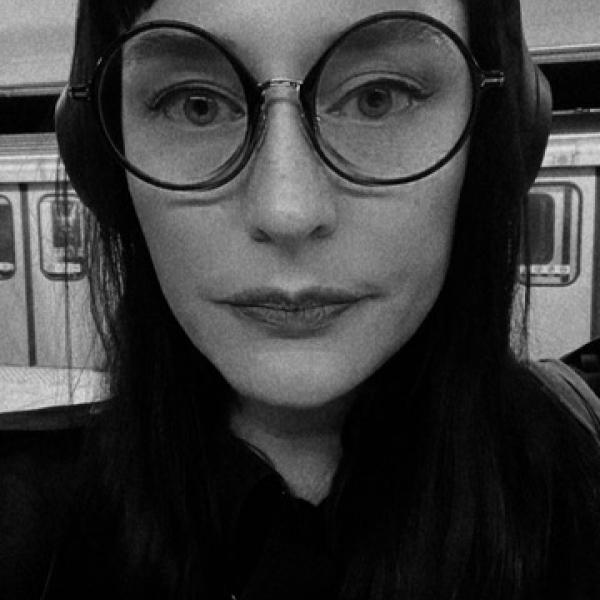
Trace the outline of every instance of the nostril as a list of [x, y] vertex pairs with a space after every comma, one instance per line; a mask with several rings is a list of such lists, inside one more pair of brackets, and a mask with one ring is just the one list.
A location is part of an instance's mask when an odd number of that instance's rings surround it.
[[250, 236], [253, 241], [264, 244], [269, 242], [271, 238], [266, 232], [259, 228], [255, 228], [251, 230]]

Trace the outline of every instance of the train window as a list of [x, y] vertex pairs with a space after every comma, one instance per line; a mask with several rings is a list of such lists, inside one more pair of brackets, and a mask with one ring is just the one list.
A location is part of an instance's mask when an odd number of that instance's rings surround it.
[[58, 96], [54, 94], [28, 95], [14, 94], [5, 96], [0, 94], [0, 131], [4, 134], [20, 134], [48, 132], [54, 131], [54, 111]]
[[580, 273], [580, 249], [582, 201], [581, 192], [574, 184], [566, 183], [535, 183], [528, 195], [527, 210], [528, 253], [530, 262], [526, 262], [525, 244], [521, 243], [522, 249], [520, 260], [520, 281], [525, 285], [527, 269], [529, 267], [531, 286], [563, 286], [572, 284]]
[[565, 56], [559, 53], [553, 57], [551, 53], [545, 55], [538, 52], [536, 61], [548, 80], [551, 87], [554, 112], [572, 112], [593, 111], [600, 108], [600, 86], [589, 83], [600, 81], [600, 60], [565, 60]]
[[554, 201], [551, 195], [543, 193], [531, 192], [528, 198], [528, 208], [529, 246], [530, 264], [539, 265], [546, 265], [551, 263], [554, 253], [554, 236], [546, 234], [553, 231], [555, 220], [555, 210]]
[[0, 280], [5, 280], [11, 278], [15, 272], [15, 248], [14, 225], [12, 206], [8, 198], [0, 195]]
[[68, 195], [64, 198], [53, 195], [45, 195], [40, 199], [38, 214], [40, 249], [40, 264], [43, 274], [50, 279], [80, 279], [85, 276], [85, 268], [84, 221], [83, 206], [75, 195]]

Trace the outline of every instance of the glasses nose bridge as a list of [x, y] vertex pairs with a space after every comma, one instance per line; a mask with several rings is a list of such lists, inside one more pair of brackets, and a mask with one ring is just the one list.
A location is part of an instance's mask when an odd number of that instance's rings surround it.
[[284, 78], [272, 78], [259, 84], [260, 95], [261, 99], [262, 117], [264, 120], [269, 109], [273, 104], [290, 102], [297, 105], [300, 109], [302, 115], [304, 112], [300, 98], [300, 92], [303, 84], [303, 80]]
[[291, 90], [296, 92], [296, 95], [298, 95], [303, 84], [303, 80], [286, 78], [273, 78], [260, 83], [258, 86], [261, 92], [262, 97], [265, 98], [268, 92], [274, 89]]
[[259, 122], [257, 130], [258, 147], [260, 148], [264, 142], [269, 120], [268, 115], [270, 109], [273, 105], [290, 103], [298, 109], [299, 113], [301, 128], [307, 136], [308, 140], [312, 138], [309, 123], [309, 117], [305, 112], [305, 108], [300, 95], [304, 80], [285, 78], [273, 78], [260, 83], [258, 86], [261, 104], [260, 105]]

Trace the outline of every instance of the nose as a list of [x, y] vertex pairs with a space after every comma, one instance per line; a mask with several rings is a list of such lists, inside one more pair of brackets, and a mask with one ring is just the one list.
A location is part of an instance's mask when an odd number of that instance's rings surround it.
[[309, 135], [302, 123], [302, 111], [296, 87], [278, 85], [265, 89], [262, 129], [257, 149], [249, 165], [243, 204], [245, 223], [253, 241], [272, 244], [288, 251], [296, 251], [305, 244], [329, 237], [335, 232], [338, 224], [338, 212], [339, 194], [313, 148]]

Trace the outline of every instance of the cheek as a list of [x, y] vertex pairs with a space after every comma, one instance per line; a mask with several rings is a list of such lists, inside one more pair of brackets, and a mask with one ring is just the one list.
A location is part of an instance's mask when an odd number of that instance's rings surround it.
[[454, 164], [455, 168], [442, 170], [435, 176], [402, 189], [396, 199], [397, 203], [381, 205], [380, 209], [386, 213], [372, 220], [363, 240], [365, 261], [364, 268], [378, 273], [389, 295], [387, 300], [373, 326], [373, 333], [369, 338], [372, 352], [386, 360], [401, 348], [415, 333], [435, 303], [444, 284], [452, 250], [455, 220], [463, 179], [465, 164], [463, 158]]
[[378, 218], [367, 221], [367, 214], [363, 220], [371, 224], [365, 230], [362, 244], [365, 248], [365, 263], [372, 262], [371, 269], [377, 269], [387, 281], [393, 295], [399, 305], [404, 305], [405, 318], [418, 321], [434, 302], [443, 284], [451, 253], [456, 213], [463, 179], [463, 168], [457, 164], [457, 168], [404, 189], [394, 201], [390, 201], [381, 207], [382, 214]]
[[197, 311], [198, 293], [202, 291], [203, 283], [218, 274], [222, 276], [227, 264], [233, 264], [227, 246], [227, 241], [221, 236], [214, 234], [214, 212], [203, 207], [189, 207], [173, 208], [174, 204], [168, 194], [152, 188], [132, 178], [129, 185], [135, 208], [163, 294], [175, 316], [195, 343], [201, 328], [200, 322], [201, 312]]

